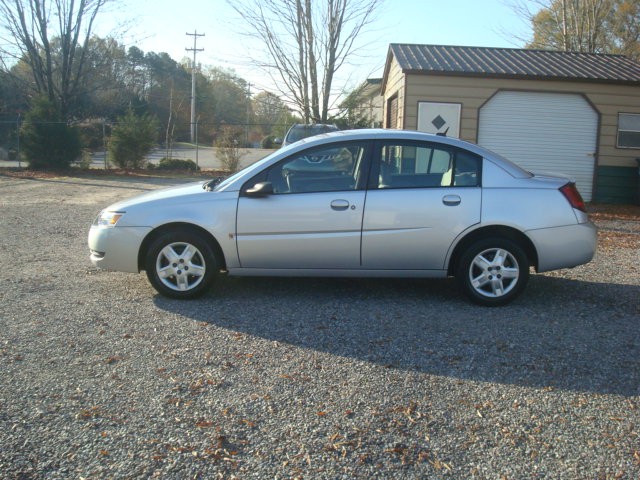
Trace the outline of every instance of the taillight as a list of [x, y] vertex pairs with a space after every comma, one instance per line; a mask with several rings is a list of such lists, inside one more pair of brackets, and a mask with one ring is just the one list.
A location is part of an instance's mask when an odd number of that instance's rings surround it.
[[586, 212], [585, 203], [576, 187], [575, 183], [567, 183], [559, 189], [573, 208], [581, 211]]

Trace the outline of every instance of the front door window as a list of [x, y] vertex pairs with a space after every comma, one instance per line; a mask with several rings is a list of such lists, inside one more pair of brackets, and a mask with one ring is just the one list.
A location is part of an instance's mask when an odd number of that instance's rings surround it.
[[269, 169], [265, 181], [272, 183], [274, 194], [289, 194], [356, 190], [358, 186], [359, 172], [364, 158], [365, 148], [363, 144], [347, 144], [337, 147], [323, 148], [303, 151], [288, 158]]

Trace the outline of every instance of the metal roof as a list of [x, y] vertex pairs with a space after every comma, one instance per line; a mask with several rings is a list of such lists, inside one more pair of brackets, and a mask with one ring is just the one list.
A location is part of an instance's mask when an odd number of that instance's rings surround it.
[[503, 78], [582, 81], [595, 82], [633, 84], [640, 85], [640, 64], [622, 55], [612, 55], [542, 50], [434, 45], [402, 44], [390, 44], [388, 60], [385, 69], [385, 81], [387, 76], [391, 55], [395, 57], [404, 73], [416, 73]]

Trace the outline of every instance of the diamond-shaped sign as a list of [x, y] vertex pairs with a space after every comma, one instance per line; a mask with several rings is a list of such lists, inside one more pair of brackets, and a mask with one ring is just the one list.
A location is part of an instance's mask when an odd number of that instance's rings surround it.
[[446, 121], [439, 115], [437, 115], [432, 121], [431, 123], [439, 130], [440, 129], [446, 124]]
[[418, 102], [418, 116], [417, 129], [420, 131], [435, 134], [444, 134], [453, 138], [459, 138], [461, 113], [462, 105], [455, 103], [429, 102]]

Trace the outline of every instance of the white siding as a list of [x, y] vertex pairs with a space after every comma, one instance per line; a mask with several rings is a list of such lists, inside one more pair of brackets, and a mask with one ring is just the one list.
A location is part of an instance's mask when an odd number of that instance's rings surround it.
[[580, 192], [586, 201], [591, 200], [592, 194], [596, 144], [598, 125], [598, 115], [583, 96], [575, 94], [532, 92], [500, 91], [487, 102], [480, 110], [479, 120], [478, 143], [503, 155], [528, 170], [541, 173], [546, 172], [567, 174], [574, 179]]

